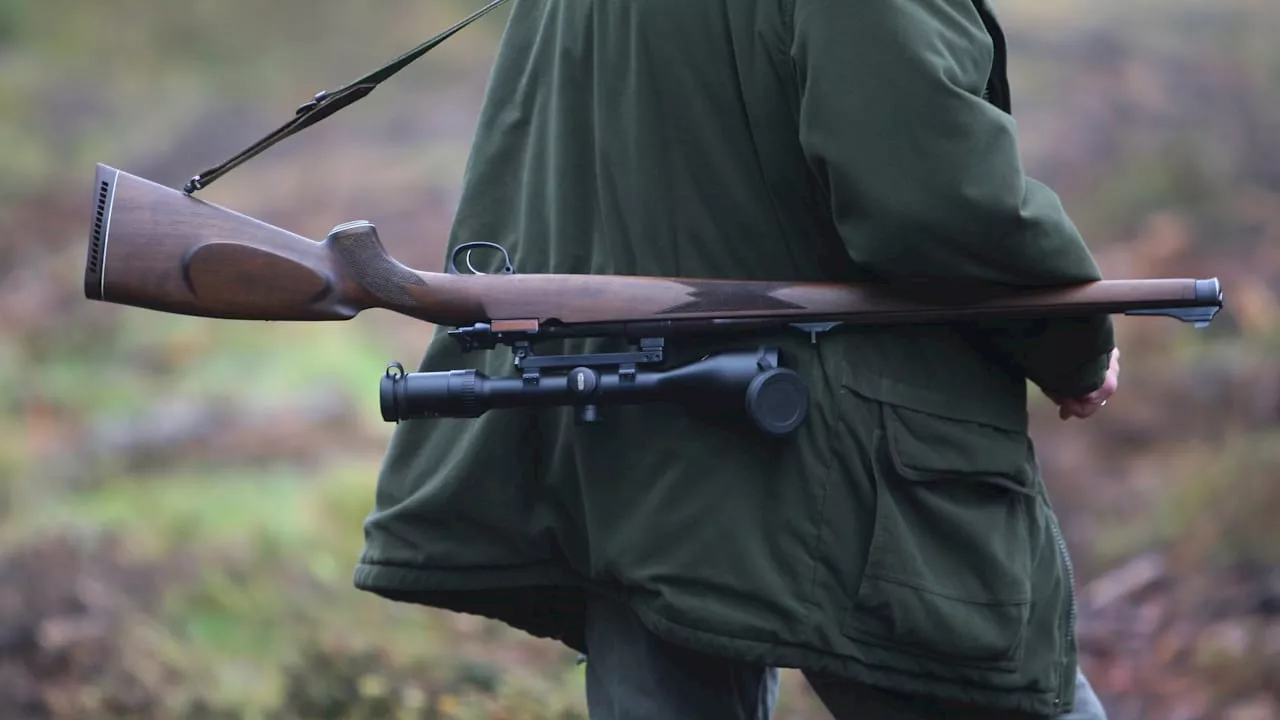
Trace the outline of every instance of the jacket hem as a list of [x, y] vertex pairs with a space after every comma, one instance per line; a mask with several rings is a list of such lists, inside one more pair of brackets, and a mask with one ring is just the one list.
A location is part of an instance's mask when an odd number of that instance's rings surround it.
[[662, 616], [636, 597], [628, 597], [606, 588], [599, 588], [554, 563], [494, 568], [429, 568], [364, 562], [358, 564], [354, 573], [354, 587], [393, 601], [409, 603], [493, 619], [538, 638], [557, 640], [578, 653], [585, 653], [584, 624], [586, 597], [591, 592], [606, 594], [628, 604], [648, 630], [670, 643], [711, 655], [772, 666], [811, 671], [896, 692], [1050, 716], [1065, 709], [1053, 704], [1053, 694], [989, 690], [896, 670], [884, 670], [851, 658], [810, 647], [729, 637], [685, 625]]

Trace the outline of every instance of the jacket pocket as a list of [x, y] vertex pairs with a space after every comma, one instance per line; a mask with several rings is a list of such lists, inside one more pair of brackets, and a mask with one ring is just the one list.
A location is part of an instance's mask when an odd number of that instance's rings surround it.
[[1028, 517], [1036, 496], [1030, 486], [1026, 435], [986, 425], [956, 420], [891, 405], [883, 405], [883, 422], [874, 430], [872, 466], [876, 493], [875, 520], [865, 570], [843, 629], [847, 636], [894, 651], [970, 668], [1014, 672], [1021, 662], [1030, 609], [1032, 553]]

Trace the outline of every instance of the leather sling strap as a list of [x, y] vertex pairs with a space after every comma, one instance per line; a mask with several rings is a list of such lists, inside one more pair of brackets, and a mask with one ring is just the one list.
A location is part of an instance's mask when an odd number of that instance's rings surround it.
[[318, 122], [366, 96], [378, 85], [468, 25], [503, 4], [508, 0], [491, 0], [488, 4], [446, 30], [363, 77], [337, 89], [318, 93], [310, 100], [298, 107], [293, 118], [239, 153], [191, 178], [183, 188], [183, 192], [189, 195], [208, 186], [232, 169], [288, 137]]

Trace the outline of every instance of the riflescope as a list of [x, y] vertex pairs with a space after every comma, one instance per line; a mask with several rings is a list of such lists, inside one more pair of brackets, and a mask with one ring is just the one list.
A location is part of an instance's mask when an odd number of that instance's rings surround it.
[[[662, 402], [677, 403], [692, 409], [720, 411], [738, 408], [762, 431], [771, 436], [784, 436], [795, 430], [807, 416], [809, 401], [808, 387], [796, 372], [779, 366], [779, 350], [770, 348], [714, 354], [694, 362], [667, 369], [648, 369], [641, 366], [661, 359], [661, 346], [632, 353], [546, 357], [526, 355], [516, 357], [520, 375], [493, 378], [475, 369], [408, 373], [398, 363], [390, 366], [381, 381], [380, 400], [383, 419], [389, 422], [432, 417], [473, 418], [495, 409], [529, 406], [574, 406], [579, 423], [598, 422], [600, 406]], [[570, 367], [551, 372], [546, 369], [558, 366]]]

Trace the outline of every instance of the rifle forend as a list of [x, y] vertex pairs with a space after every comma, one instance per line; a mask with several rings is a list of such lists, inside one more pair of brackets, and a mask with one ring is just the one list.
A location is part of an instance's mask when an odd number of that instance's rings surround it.
[[388, 256], [372, 224], [361, 221], [336, 226], [320, 243], [102, 164], [97, 165], [94, 211], [85, 272], [85, 295], [90, 299], [178, 314], [230, 319], [311, 321], [348, 319], [368, 308], [383, 308], [432, 323], [492, 333], [553, 335], [613, 333], [620, 324], [633, 329], [635, 336], [768, 328], [812, 323], [881, 324], [1114, 313], [1165, 314], [1202, 325], [1212, 320], [1223, 302], [1218, 280], [1172, 279], [1106, 281], [1031, 290], [1004, 289], [940, 297], [936, 304], [881, 286], [832, 283], [797, 283], [619, 276], [532, 274], [465, 274], [416, 271]]

